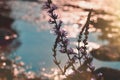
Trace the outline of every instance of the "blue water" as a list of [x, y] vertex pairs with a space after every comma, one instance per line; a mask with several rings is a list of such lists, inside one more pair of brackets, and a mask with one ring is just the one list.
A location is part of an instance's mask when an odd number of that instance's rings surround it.
[[44, 31], [42, 31], [38, 32], [36, 26], [24, 21], [18, 20], [16, 20], [13, 25], [13, 27], [17, 30], [18, 30], [20, 36], [19, 38], [22, 44], [18, 49], [16, 52], [17, 55], [22, 57], [22, 61], [26, 63], [27, 64], [25, 65], [32, 66], [32, 70], [36, 71], [44, 67], [45, 68], [49, 68], [54, 67], [54, 65], [52, 61], [52, 51], [51, 51], [54, 39], [54, 36], [51, 34], [50, 33], [48, 30]]
[[[32, 66], [31, 70], [35, 71], [39, 71], [39, 69], [45, 68], [49, 70], [51, 70], [49, 69], [57, 66], [53, 63], [52, 59], [53, 61], [52, 54], [52, 49], [51, 51], [54, 41], [55, 38], [53, 34], [52, 33], [51, 35], [49, 30], [39, 31], [38, 32], [36, 26], [24, 21], [20, 20], [16, 20], [13, 25], [14, 29], [15, 27], [17, 31], [18, 30], [20, 36], [19, 38], [22, 44], [18, 49], [16, 52], [17, 55], [22, 57], [22, 61], [26, 63], [26, 65], [31, 66]], [[102, 66], [105, 67], [109, 67], [113, 68], [120, 69], [119, 66], [120, 68], [120, 62], [104, 62], [94, 59], [93, 63], [95, 64], [96, 68], [98, 68]], [[97, 34], [93, 33], [94, 34], [90, 34], [89, 37], [90, 39], [88, 40], [95, 42], [102, 44], [103, 43], [96, 38]], [[62, 56], [59, 57], [64, 60], [64, 57]]]

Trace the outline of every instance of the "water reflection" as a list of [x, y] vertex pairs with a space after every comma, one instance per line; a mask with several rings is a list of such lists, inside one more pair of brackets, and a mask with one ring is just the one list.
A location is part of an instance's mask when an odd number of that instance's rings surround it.
[[1, 55], [3, 53], [7, 55], [8, 54], [9, 54], [13, 51], [15, 51], [20, 45], [20, 43], [18, 39], [17, 39], [19, 35], [18, 34], [16, 31], [17, 30], [12, 29], [11, 26], [14, 21], [13, 19], [3, 16], [0, 15], [0, 49]]
[[[109, 19], [111, 18], [105, 19], [102, 17], [100, 18], [99, 16], [96, 21], [97, 22], [93, 22], [93, 24], [95, 28], [100, 30], [100, 36], [99, 34], [98, 39], [103, 41], [107, 41], [107, 44], [103, 44], [103, 46], [102, 46], [98, 49], [93, 50], [91, 51], [93, 56], [98, 59], [100, 60], [107, 61], [119, 61], [120, 59], [120, 53], [119, 49], [120, 45], [120, 28], [118, 24], [114, 24], [114, 20], [116, 19]], [[114, 17], [116, 17], [115, 14]]]
[[114, 21], [110, 20], [106, 20], [101, 18], [98, 18], [97, 21], [97, 23], [94, 23], [94, 25], [96, 29], [100, 29], [101, 31], [101, 35], [99, 35], [99, 39], [102, 40], [106, 40], [110, 43], [108, 44], [116, 45], [117, 43], [117, 46], [120, 42], [120, 38], [119, 40], [120, 36], [120, 32], [119, 34], [120, 27], [115, 25], [111, 25], [111, 23]]
[[[0, 16], [1, 20], [0, 18], [0, 46], [1, 60], [2, 61], [0, 65], [5, 66], [9, 64], [11, 60], [3, 58], [3, 53], [8, 54], [12, 53], [17, 50], [17, 53], [22, 56], [24, 61], [28, 64], [32, 64], [33, 68], [32, 70], [38, 71], [38, 68], [43, 69], [40, 71], [46, 71], [47, 73], [46, 67], [48, 70], [48, 66], [50, 68], [56, 66], [52, 64], [51, 50], [50, 46], [52, 46], [53, 41], [52, 41], [54, 37], [48, 33], [50, 32], [48, 31], [44, 31], [38, 32], [36, 31], [34, 26], [30, 26], [32, 25], [29, 23], [28, 24], [24, 21], [20, 21], [18, 20], [13, 23], [17, 26], [16, 28], [21, 31], [20, 34], [20, 39], [17, 39], [19, 36], [16, 30], [12, 29], [11, 28], [11, 24], [12, 24], [14, 20], [10, 18], [3, 16], [3, 13], [8, 16], [11, 10], [9, 8], [5, 9], [0, 7], [0, 10], [3, 11]], [[119, 61], [120, 59], [120, 48], [119, 50], [120, 44], [120, 35], [119, 30], [120, 32], [120, 28], [118, 25], [114, 25], [111, 23], [113, 23], [115, 19], [111, 20], [115, 16], [110, 13], [106, 12], [103, 10], [99, 10], [97, 6], [93, 6], [95, 7], [95, 10], [93, 12], [93, 18], [96, 17], [98, 18], [94, 21], [90, 23], [95, 26], [93, 27], [97, 30], [95, 31], [100, 30], [100, 35], [94, 37], [98, 37], [98, 39], [103, 41], [107, 41], [107, 44], [104, 44], [99, 48], [92, 51], [91, 52], [94, 58], [96, 58], [103, 61]], [[81, 1], [80, 4], [78, 0], [77, 0], [71, 3], [72, 0], [66, 1], [69, 4], [65, 4], [62, 0], [61, 3], [64, 3], [62, 9], [65, 13], [64, 15], [64, 12], [61, 16], [64, 18], [63, 21], [67, 21], [73, 23], [79, 20], [81, 18], [77, 17], [82, 15], [86, 16], [86, 11], [88, 11], [89, 10], [89, 6], [84, 5], [81, 3], [86, 3], [90, 5], [89, 3], [90, 2], [93, 3], [91, 2], [95, 0], [89, 0]], [[26, 77], [26, 75], [30, 77], [28, 78], [35, 77], [35, 73], [30, 72], [27, 74], [21, 74], [22, 73], [24, 72], [24, 68], [19, 67], [19, 69], [18, 71], [18, 67], [16, 67], [17, 65], [21, 66], [22, 65], [23, 67], [23, 63], [14, 63], [15, 69], [14, 67], [15, 75], [16, 77], [17, 75]], [[41, 23], [39, 23], [39, 17], [40, 17], [39, 13], [40, 9], [37, 7], [41, 7], [42, 6], [36, 3], [33, 3], [32, 7], [34, 7], [37, 9], [33, 9], [30, 7], [29, 6], [30, 10], [26, 8], [26, 9], [30, 11], [33, 10], [27, 17], [28, 18], [33, 21], [35, 21], [30, 18], [34, 11], [35, 10], [38, 10], [38, 14], [34, 15], [33, 18], [36, 17], [37, 17], [37, 21], [41, 26]], [[72, 37], [76, 37], [79, 31], [75, 23], [75, 26], [70, 28], [66, 27], [63, 27], [67, 30], [74, 32], [75, 33], [71, 33], [72, 35]], [[44, 73], [42, 74], [48, 76], [46, 77], [53, 76], [52, 77], [59, 74], [56, 70], [55, 71], [51, 71], [55, 73], [51, 75], [51, 73], [49, 74]], [[110, 63], [107, 67], [114, 66], [115, 69], [119, 67], [119, 63], [115, 63], [115, 66], [112, 62], [112, 66]], [[109, 62], [105, 63], [102, 63], [99, 60], [98, 62], [96, 59], [95, 64], [99, 65], [101, 64], [104, 65], [105, 65]], [[19, 4], [18, 8], [14, 6], [17, 4], [14, 4], [13, 7], [14, 11], [16, 8], [16, 12], [18, 11], [20, 5]], [[34, 0], [22, 0], [25, 1], [36, 1]], [[6, 68], [4, 71], [0, 70], [0, 71], [5, 72], [6, 72]], [[44, 29], [49, 28], [43, 26]], [[80, 13], [80, 11], [85, 11], [85, 12], [81, 13], [83, 12]], [[26, 14], [22, 8], [21, 10]], [[61, 57], [60, 55], [60, 58], [64, 58], [63, 56]], [[86, 1], [90, 1], [88, 2], [84, 2]], [[21, 12], [15, 13], [17, 14]], [[33, 56], [35, 57], [33, 60]], [[12, 72], [10, 71], [8, 70], [8, 72]], [[19, 75], [19, 71], [21, 72], [20, 73]], [[69, 12], [70, 15], [68, 15]], [[32, 62], [29, 61], [32, 60]], [[100, 62], [100, 64], [98, 64], [99, 62]], [[94, 5], [96, 4], [95, 2]], [[22, 46], [21, 44], [22, 41]], [[46, 42], [45, 44], [43, 43]], [[26, 58], [27, 55], [27, 60]], [[67, 17], [66, 16], [67, 13]]]
[[18, 38], [17, 40], [18, 36], [18, 34], [16, 30], [14, 30], [11, 26], [14, 21], [14, 20], [8, 17], [1, 15], [0, 16], [0, 79], [3, 80], [13, 80], [14, 71], [13, 70], [13, 64], [14, 64], [10, 58], [9, 60], [9, 55], [15, 51], [16, 51], [16, 49], [20, 46], [20, 42]]
[[41, 78], [39, 77], [37, 77], [36, 73], [35, 73], [31, 71], [26, 72], [28, 71], [25, 70], [29, 68], [25, 65], [25, 63], [20, 60], [20, 57], [15, 55], [16, 50], [21, 46], [21, 43], [19, 37], [18, 31], [14, 28], [12, 27], [14, 22], [14, 19], [1, 15], [0, 16], [0, 80], [14, 80], [12, 79], [19, 80], [28, 80], [26, 79], [31, 80], [29, 79], [41, 80]]

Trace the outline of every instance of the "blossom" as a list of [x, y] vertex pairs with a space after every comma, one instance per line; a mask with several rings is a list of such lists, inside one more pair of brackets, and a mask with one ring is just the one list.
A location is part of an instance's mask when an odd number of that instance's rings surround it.
[[76, 54], [71, 47], [68, 49], [67, 48], [67, 53], [70, 54]]
[[69, 39], [65, 38], [65, 40], [64, 38], [62, 42], [65, 46], [64, 47], [68, 45], [69, 43]]
[[67, 32], [64, 30], [60, 30], [60, 36], [62, 37], [66, 37], [67, 36]]
[[65, 53], [66, 52], [65, 49], [61, 48], [59, 51], [62, 53]]

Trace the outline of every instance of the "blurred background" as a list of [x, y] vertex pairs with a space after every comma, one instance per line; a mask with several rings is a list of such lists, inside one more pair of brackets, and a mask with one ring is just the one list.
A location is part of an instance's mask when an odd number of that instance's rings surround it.
[[[52, 31], [52, 26], [48, 24], [49, 17], [48, 16], [45, 10], [41, 10], [45, 0], [0, 0], [0, 76], [0, 80], [4, 80], [4, 78], [6, 78], [5, 80], [13, 80], [13, 78], [16, 80], [28, 80], [32, 79], [39, 80], [50, 80], [48, 79], [55, 80], [61, 80], [60, 77], [55, 77], [59, 75], [59, 71], [56, 66], [53, 62], [52, 53], [52, 45], [53, 47], [55, 37]], [[92, 7], [93, 10], [91, 20], [92, 20], [89, 31], [90, 32], [89, 36], [89, 40], [88, 48], [90, 53], [94, 58], [93, 62], [95, 66], [96, 69], [103, 67], [108, 67], [113, 69], [120, 70], [120, 37], [120, 22], [119, 24], [120, 18], [120, 8], [119, 3], [120, 5], [120, 0], [58, 0], [53, 0], [53, 3], [57, 5], [59, 9], [55, 12], [58, 13], [59, 17], [64, 23], [63, 29], [66, 30], [71, 41], [71, 46], [75, 47], [77, 44], [76, 39], [81, 28], [84, 24], [86, 20], [88, 12]], [[59, 54], [58, 57], [64, 61], [65, 59], [64, 55]], [[21, 79], [21, 76], [25, 76], [23, 77]]]

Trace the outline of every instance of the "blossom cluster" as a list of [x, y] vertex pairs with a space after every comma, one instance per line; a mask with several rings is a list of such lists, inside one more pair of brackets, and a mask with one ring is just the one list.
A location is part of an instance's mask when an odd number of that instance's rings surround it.
[[[44, 3], [46, 4], [42, 7], [45, 9], [46, 9], [50, 17], [49, 22], [49, 23], [54, 25], [53, 30], [56, 36], [55, 42], [53, 48], [53, 52], [54, 62], [59, 68], [62, 73], [63, 74], [65, 75], [66, 70], [70, 68], [72, 68], [73, 71], [80, 73], [84, 71], [87, 71], [88, 68], [92, 74], [93, 73], [94, 75], [94, 71], [95, 67], [92, 64], [92, 60], [93, 60], [91, 56], [89, 56], [89, 54], [87, 52], [88, 37], [89, 31], [88, 32], [90, 21], [91, 23], [90, 19], [92, 10], [91, 8], [87, 17], [86, 23], [85, 24], [82, 28], [79, 34], [77, 42], [78, 42], [78, 46], [77, 44], [76, 48], [78, 52], [75, 52], [72, 47], [69, 47], [70, 40], [69, 40], [67, 36], [67, 32], [61, 28], [62, 26], [63, 21], [62, 23], [62, 21], [58, 19], [58, 16], [55, 11], [58, 7], [54, 4], [53, 4], [51, 0], [46, 0], [48, 1]], [[59, 53], [63, 53], [67, 55], [68, 59], [67, 65], [66, 63], [63, 70], [60, 64], [62, 63], [59, 60], [58, 62], [56, 55], [57, 57], [57, 53], [59, 50]], [[79, 66], [77, 69], [75, 65], [77, 61], [77, 63], [78, 63], [79, 60]], [[100, 78], [101, 77], [97, 76], [97, 80], [99, 79], [100, 80]], [[80, 45], [80, 43], [82, 43], [85, 45]]]

